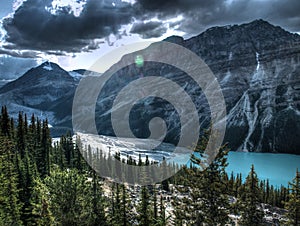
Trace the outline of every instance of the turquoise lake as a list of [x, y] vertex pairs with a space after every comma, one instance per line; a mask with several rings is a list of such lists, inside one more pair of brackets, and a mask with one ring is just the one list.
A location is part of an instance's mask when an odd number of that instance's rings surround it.
[[229, 164], [226, 170], [229, 175], [233, 170], [234, 174], [242, 173], [243, 179], [245, 179], [249, 172], [252, 164], [254, 165], [256, 172], [260, 180], [265, 180], [269, 179], [270, 183], [271, 184], [278, 187], [282, 185], [287, 186], [289, 181], [290, 183], [295, 176], [297, 168], [300, 170], [300, 155], [282, 154], [259, 153], [233, 152], [229, 152], [228, 159]]
[[[257, 175], [260, 180], [265, 180], [269, 179], [269, 183], [275, 187], [280, 187], [281, 185], [288, 186], [288, 182], [292, 182], [296, 174], [297, 167], [300, 171], [300, 155], [282, 154], [263, 153], [243, 152], [232, 152], [234, 151], [228, 153], [228, 162], [229, 164], [226, 169], [226, 171], [230, 177], [230, 175], [233, 170], [235, 177], [237, 173], [242, 173], [242, 179], [245, 180], [250, 171], [252, 163], [254, 165]], [[182, 156], [177, 156], [175, 162], [179, 164], [184, 164], [185, 160]], [[188, 161], [187, 166], [190, 166], [190, 161]]]

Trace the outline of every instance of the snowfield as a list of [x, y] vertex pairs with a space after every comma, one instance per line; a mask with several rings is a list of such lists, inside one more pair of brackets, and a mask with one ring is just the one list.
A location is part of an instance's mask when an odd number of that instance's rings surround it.
[[138, 162], [139, 154], [144, 162], [148, 154], [149, 161], [161, 162], [165, 157], [168, 162], [183, 163], [187, 163], [189, 159], [190, 155], [190, 150], [186, 148], [179, 148], [177, 153], [173, 153], [176, 147], [172, 144], [166, 143], [162, 143], [156, 140], [145, 139], [131, 138], [120, 138], [100, 135], [86, 134], [82, 133], [78, 133], [74, 136], [74, 140], [79, 137], [83, 147], [91, 146], [92, 151], [96, 151], [97, 149], [102, 150], [105, 155], [109, 154], [113, 156], [115, 153], [120, 152], [122, 159], [126, 159], [129, 155]]

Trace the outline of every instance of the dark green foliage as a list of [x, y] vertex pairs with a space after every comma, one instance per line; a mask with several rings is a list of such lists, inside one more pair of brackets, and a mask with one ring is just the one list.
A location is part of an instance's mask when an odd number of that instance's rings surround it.
[[227, 187], [225, 182], [226, 180], [222, 179], [226, 173], [225, 172], [225, 168], [227, 165], [227, 156], [229, 149], [225, 146], [221, 147], [218, 153], [213, 161], [201, 174], [201, 182], [198, 187], [199, 195], [196, 199], [200, 199], [200, 203], [199, 208], [201, 210], [197, 215], [197, 223], [202, 222], [206, 225], [214, 225], [218, 224], [220, 225], [224, 225], [230, 221], [228, 216], [229, 212], [229, 204], [228, 200]]
[[99, 225], [103, 225], [103, 226], [107, 225], [107, 222], [105, 214], [105, 200], [103, 196], [102, 186], [101, 185], [101, 181], [96, 174], [96, 173], [94, 170], [92, 173], [92, 190], [90, 196], [91, 194], [92, 207], [92, 211], [91, 213], [89, 225], [95, 226]]
[[260, 198], [259, 200], [260, 194], [259, 186], [258, 182], [259, 182], [253, 165], [252, 164], [251, 170], [248, 176], [247, 176], [245, 184], [242, 186], [243, 190], [243, 193], [241, 193], [241, 202], [239, 206], [242, 214], [241, 225], [248, 226], [249, 226], [258, 225], [256, 226], [262, 225], [263, 217], [264, 216], [263, 211], [259, 208], [260, 204]]
[[43, 181], [39, 179], [35, 179], [35, 184], [30, 201], [33, 207], [32, 212], [32, 214], [35, 220], [32, 225], [49, 226], [54, 225], [55, 223], [55, 219], [51, 211], [51, 200], [49, 200], [49, 191], [47, 187], [43, 182]]
[[1, 124], [0, 123], [1, 129], [0, 135], [1, 133], [2, 135], [7, 137], [11, 137], [12, 134], [10, 133], [13, 131], [11, 131], [13, 127], [11, 127], [10, 120], [7, 110], [6, 106], [3, 106], [1, 110], [0, 120]]
[[[221, 147], [213, 160], [210, 164], [207, 164], [204, 152], [207, 142], [208, 134], [206, 134], [197, 146], [195, 152], [199, 154], [199, 157], [194, 154], [191, 156], [192, 163], [199, 167], [192, 167], [192, 169], [186, 171], [189, 175], [185, 182], [185, 186], [189, 186], [191, 191], [179, 189], [183, 192], [189, 192], [191, 199], [184, 198], [179, 202], [173, 204], [176, 206], [175, 214], [178, 219], [174, 221], [177, 224], [187, 223], [189, 225], [224, 225], [229, 222], [229, 205], [227, 191], [227, 185], [224, 181], [225, 168], [227, 165], [227, 156], [229, 149], [225, 146]], [[205, 170], [202, 166], [206, 166]]]
[[300, 224], [300, 174], [297, 169], [296, 175], [292, 183], [290, 183], [290, 188], [289, 201], [285, 203], [285, 206], [288, 211], [287, 213], [288, 223], [289, 225], [294, 226], [299, 226]]
[[149, 192], [147, 187], [146, 186], [142, 186], [140, 197], [140, 201], [141, 200], [138, 207], [137, 206], [138, 218], [138, 224], [141, 226], [149, 226], [151, 222], [151, 215], [150, 198]]
[[[202, 167], [206, 164], [203, 154], [207, 140], [207, 133], [195, 150], [199, 155], [193, 155], [190, 168], [185, 167], [176, 175], [162, 182], [159, 186], [163, 189], [158, 191], [156, 185], [137, 187], [115, 184], [110, 187], [108, 181], [104, 182], [96, 174], [90, 165], [98, 172], [112, 172], [124, 173], [125, 167], [114, 165], [115, 161], [143, 167], [132, 167], [127, 174], [132, 175], [132, 182], [139, 178], [151, 184], [148, 176], [151, 171], [145, 166], [153, 164], [147, 156], [143, 163], [141, 154], [138, 161], [129, 156], [126, 161], [118, 151], [115, 155], [105, 156], [101, 150], [93, 150], [90, 146], [82, 147], [79, 136], [74, 140], [70, 133], [61, 137], [60, 141], [52, 144], [47, 120], [42, 121], [32, 115], [28, 124], [26, 114], [20, 113], [16, 121], [16, 127], [13, 119], [9, 117], [6, 107], [2, 107], [0, 118], [0, 225], [75, 225], [100, 226], [111, 225], [115, 226], [124, 225], [153, 225], [157, 226], [174, 225], [224, 225], [229, 222], [228, 214], [233, 213], [242, 216], [242, 225], [260, 225], [263, 214], [258, 207], [261, 203], [265, 203], [280, 207], [284, 205], [288, 210], [289, 225], [299, 225], [299, 172], [288, 190], [286, 187], [275, 188], [266, 181], [259, 181], [253, 167], [244, 184], [241, 174], [228, 176], [225, 172], [228, 149], [226, 145], [221, 148], [212, 163], [205, 169], [201, 171], [195, 164]], [[164, 160], [161, 164], [163, 177], [167, 177], [165, 173], [179, 166], [170, 165]], [[166, 211], [166, 206], [172, 204], [175, 209], [173, 212]], [[167, 194], [169, 200], [171, 194], [171, 201], [163, 201]], [[230, 204], [228, 200], [233, 197], [236, 201]], [[180, 192], [181, 196], [173, 192]]]
[[0, 137], [1, 138], [0, 143], [0, 221], [1, 225], [22, 225], [21, 219], [21, 215], [22, 205], [19, 198], [18, 179], [17, 171], [16, 166], [14, 159], [14, 146], [12, 142], [8, 139], [4, 137]]
[[22, 159], [25, 155], [25, 142], [24, 125], [23, 116], [21, 112], [20, 112], [18, 116], [18, 122], [17, 131], [17, 135], [16, 144], [17, 150], [20, 154]]

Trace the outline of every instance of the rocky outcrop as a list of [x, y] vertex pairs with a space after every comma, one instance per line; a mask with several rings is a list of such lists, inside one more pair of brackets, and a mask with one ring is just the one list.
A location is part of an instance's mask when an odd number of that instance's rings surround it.
[[[212, 28], [193, 38], [184, 41], [181, 37], [170, 37], [166, 41], [180, 44], [196, 53], [207, 63], [217, 78], [222, 88], [226, 103], [228, 116], [225, 142], [229, 142], [230, 146], [233, 150], [243, 151], [292, 153], [299, 154], [300, 140], [300, 90], [300, 36], [286, 31], [279, 27], [274, 26], [263, 20], [257, 20], [247, 24]], [[148, 63], [142, 70], [132, 65], [116, 73], [108, 83], [105, 90], [99, 95], [97, 112], [98, 120], [98, 130], [109, 135], [115, 135], [109, 123], [111, 107], [116, 94], [131, 81], [142, 75], [146, 77], [156, 75], [162, 76], [174, 81], [184, 88], [196, 105], [200, 118], [203, 127], [208, 127], [210, 119], [210, 111], [204, 95], [191, 79], [181, 71], [175, 68], [157, 63]], [[165, 141], [175, 143], [179, 140], [180, 126], [178, 115], [171, 106], [162, 99], [154, 98], [137, 104], [131, 111], [131, 123], [134, 133], [139, 137], [149, 137], [148, 122], [154, 117], [163, 117], [167, 124], [168, 132]]]
[[[216, 76], [224, 94], [227, 110], [227, 128], [224, 142], [229, 142], [231, 149], [241, 151], [270, 152], [293, 153], [300, 155], [300, 35], [292, 34], [263, 20], [257, 20], [247, 24], [211, 28], [197, 36], [186, 40], [180, 37], [169, 37], [166, 41], [177, 43], [193, 51], [206, 62]], [[71, 113], [73, 97], [78, 82], [83, 71], [66, 72], [57, 65], [49, 62], [27, 72], [20, 78], [13, 82], [7, 84], [0, 89], [1, 104], [14, 104], [15, 109], [20, 110], [20, 106], [45, 112], [55, 128], [71, 128]], [[96, 110], [97, 130], [104, 135], [115, 135], [110, 121], [113, 102], [120, 90], [132, 81], [140, 77], [155, 76], [161, 76], [170, 79], [180, 85], [189, 95], [197, 107], [202, 128], [210, 126], [210, 111], [204, 94], [191, 78], [177, 68], [153, 62], [145, 64], [142, 68], [131, 65], [122, 69], [113, 75], [99, 95]], [[150, 98], [137, 103], [132, 110], [130, 116], [130, 123], [134, 134], [138, 137], [144, 138], [149, 136], [148, 122], [154, 117], [160, 117], [165, 119], [168, 131], [165, 141], [176, 144], [180, 135], [180, 128], [179, 115], [171, 104], [160, 98]], [[58, 130], [57, 135], [64, 130]]]

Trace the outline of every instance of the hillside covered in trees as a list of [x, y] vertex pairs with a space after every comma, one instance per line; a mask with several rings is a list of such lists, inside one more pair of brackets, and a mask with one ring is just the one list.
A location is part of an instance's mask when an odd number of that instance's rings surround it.
[[[191, 156], [193, 165], [181, 169], [176, 175], [161, 183], [146, 186], [118, 184], [99, 177], [96, 173], [85, 161], [79, 150], [78, 144], [70, 134], [61, 137], [59, 142], [53, 143], [49, 131], [47, 120], [41, 121], [33, 115], [29, 117], [24, 113], [20, 113], [16, 121], [8, 115], [6, 107], [2, 107], [0, 118], [0, 226], [13, 225], [61, 225], [65, 226], [76, 225], [98, 226], [111, 225], [140, 225], [144, 226], [157, 225], [243, 225], [247, 226], [260, 225], [300, 225], [300, 175], [297, 171], [295, 178], [290, 184], [288, 188], [284, 187], [276, 188], [270, 185], [268, 181], [260, 181], [257, 176], [253, 165], [245, 181], [240, 175], [226, 175], [228, 149], [226, 145], [222, 147], [214, 161], [203, 172], [197, 166], [201, 163], [201, 159], [194, 155]], [[204, 135], [196, 150], [201, 157], [206, 138]], [[155, 164], [148, 161], [133, 162], [129, 157], [126, 163], [138, 165]], [[118, 154], [110, 157], [121, 161]]]

